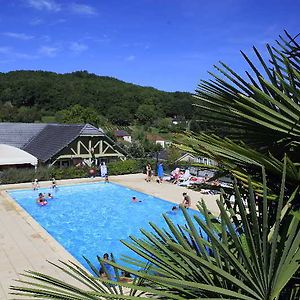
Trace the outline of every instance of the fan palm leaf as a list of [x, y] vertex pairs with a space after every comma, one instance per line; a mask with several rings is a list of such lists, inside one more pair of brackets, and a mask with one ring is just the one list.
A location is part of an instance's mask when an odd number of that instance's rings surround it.
[[[232, 212], [226, 205], [226, 197], [224, 193], [218, 203], [221, 213], [219, 218], [210, 213], [202, 200], [198, 206], [204, 217], [190, 216], [183, 207], [182, 209], [186, 222], [186, 226], [176, 226], [169, 217], [164, 215], [169, 231], [162, 230], [150, 222], [153, 231], [141, 230], [144, 238], [131, 237], [131, 242], [122, 241], [124, 244], [138, 254], [141, 260], [126, 258], [134, 266], [143, 266], [147, 260], [147, 267], [142, 269], [124, 267], [112, 261], [108, 263], [114, 267], [116, 271], [121, 270], [131, 273], [136, 279], [132, 284], [117, 282], [93, 276], [77, 265], [72, 263], [63, 263], [63, 266], [54, 265], [83, 284], [86, 288], [80, 288], [46, 275], [30, 271], [22, 275], [29, 279], [21, 282], [24, 286], [12, 286], [13, 294], [25, 296], [33, 296], [40, 299], [46, 298], [61, 299], [137, 299], [151, 297], [162, 299], [222, 299], [269, 300], [278, 299], [284, 288], [299, 269], [300, 261], [300, 242], [299, 219], [288, 212], [282, 216], [285, 194], [287, 159], [284, 160], [280, 192], [275, 201], [279, 204], [275, 207], [276, 221], [271, 223], [269, 214], [270, 204], [266, 176], [263, 169], [262, 196], [258, 202], [250, 178], [248, 178], [248, 188], [241, 190], [235, 182], [235, 195], [238, 208], [237, 213]], [[293, 294], [299, 293], [294, 286]]]
[[[220, 62], [220, 67], [214, 66], [221, 76], [211, 73], [214, 79], [209, 81], [201, 81], [194, 96], [197, 100], [196, 106], [200, 107], [199, 114], [203, 120], [208, 120], [212, 117], [214, 123], [216, 118], [222, 125], [230, 124], [230, 129], [227, 133], [227, 137], [233, 136], [235, 141], [242, 140], [248, 145], [265, 152], [270, 151], [276, 156], [286, 153], [291, 157], [296, 157], [300, 142], [300, 94], [299, 90], [300, 84], [299, 66], [300, 56], [299, 45], [287, 34], [291, 41], [286, 41], [281, 37], [282, 42], [278, 43], [279, 49], [267, 45], [269, 56], [269, 64], [264, 60], [256, 48], [253, 48], [260, 64], [257, 68], [252, 61], [242, 51], [242, 54], [256, 78], [246, 72], [250, 82], [247, 81], [222, 62]], [[293, 55], [289, 54], [293, 51]]]

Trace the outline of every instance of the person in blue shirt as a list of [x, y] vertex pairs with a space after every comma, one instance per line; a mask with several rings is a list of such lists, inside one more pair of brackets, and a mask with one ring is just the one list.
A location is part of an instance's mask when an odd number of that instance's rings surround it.
[[162, 183], [164, 175], [163, 163], [161, 161], [158, 165], [157, 170], [157, 174], [158, 178], [157, 182], [160, 183]]
[[[104, 268], [101, 266], [100, 265], [99, 273], [100, 277], [105, 278], [107, 278], [107, 274], [108, 275], [110, 280], [115, 281], [116, 281], [116, 276], [114, 270], [114, 268], [109, 264], [104, 261], [109, 261], [109, 254], [107, 253], [106, 252], [103, 256], [103, 262]], [[105, 270], [103, 269], [105, 268]]]

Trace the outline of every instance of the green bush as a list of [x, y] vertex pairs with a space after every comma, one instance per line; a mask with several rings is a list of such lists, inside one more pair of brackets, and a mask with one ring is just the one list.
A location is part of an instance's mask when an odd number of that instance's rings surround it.
[[37, 170], [31, 169], [8, 169], [3, 171], [0, 176], [0, 184], [6, 184], [17, 183], [32, 182], [36, 177], [40, 181], [45, 181], [50, 180], [53, 176], [57, 179], [66, 179], [79, 178], [86, 177], [88, 173], [88, 168], [80, 168], [74, 167], [66, 168], [44, 167], [38, 167]]
[[[53, 177], [58, 180], [64, 179], [81, 178], [88, 177], [90, 168], [86, 167], [82, 168], [74, 167], [65, 168], [49, 167], [39, 167], [36, 171], [33, 169], [8, 169], [3, 171], [0, 175], [0, 184], [5, 184], [31, 182], [36, 178], [40, 181], [45, 181], [49, 180]], [[117, 161], [108, 163], [108, 169], [109, 175], [118, 175], [145, 172], [145, 166], [148, 160], [144, 159], [135, 160], [131, 159], [133, 160]], [[150, 161], [153, 168], [155, 168], [155, 164]], [[96, 174], [99, 172], [96, 168]]]
[[36, 172], [33, 168], [31, 169], [8, 169], [1, 172], [0, 178], [0, 182], [3, 184], [19, 183], [26, 182], [32, 182], [36, 177], [40, 180], [47, 180], [51, 177], [50, 176], [51, 173], [49, 168], [42, 167], [37, 169], [37, 171]]
[[145, 164], [146, 164], [145, 160], [127, 160], [123, 161], [117, 161], [108, 163], [108, 169], [109, 175], [120, 175], [125, 174], [138, 173], [143, 172], [144, 167], [145, 169]]
[[89, 168], [82, 168], [74, 167], [70, 167], [68, 168], [52, 168], [51, 171], [52, 176], [50, 177], [54, 177], [54, 178], [59, 180], [62, 179], [67, 179], [78, 178], [87, 177]]

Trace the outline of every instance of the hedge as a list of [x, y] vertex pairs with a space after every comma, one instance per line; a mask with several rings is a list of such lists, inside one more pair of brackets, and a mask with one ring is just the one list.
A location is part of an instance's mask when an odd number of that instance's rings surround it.
[[142, 159], [143, 160], [137, 160], [129, 159], [131, 160], [109, 162], [107, 166], [109, 175], [119, 175], [137, 173], [143, 172], [145, 168], [146, 161]]
[[[3, 184], [19, 183], [28, 182], [32, 182], [36, 178], [40, 181], [48, 181], [53, 177], [58, 180], [63, 179], [82, 178], [90, 176], [89, 172], [90, 168], [86, 167], [85, 168], [71, 167], [66, 168], [48, 167], [38, 167], [36, 171], [33, 169], [8, 169], [1, 172], [0, 177], [0, 183]], [[144, 172], [147, 161], [144, 159], [137, 160], [129, 159], [131, 160], [109, 162], [107, 166], [109, 175], [117, 175], [137, 173]], [[99, 169], [94, 167], [95, 174], [99, 174]]]
[[66, 168], [44, 167], [38, 167], [37, 170], [31, 169], [13, 169], [15, 168], [5, 170], [1, 172], [0, 179], [0, 183], [3, 184], [19, 183], [28, 182], [32, 182], [36, 177], [40, 181], [45, 181], [49, 180], [53, 177], [56, 179], [67, 179], [87, 177], [88, 173], [88, 168], [82, 168], [72, 167]]

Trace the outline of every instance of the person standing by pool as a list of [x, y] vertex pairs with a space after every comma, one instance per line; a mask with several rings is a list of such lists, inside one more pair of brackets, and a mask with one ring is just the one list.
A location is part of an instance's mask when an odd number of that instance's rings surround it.
[[101, 177], [105, 178], [108, 172], [107, 170], [107, 166], [106, 166], [105, 162], [102, 162], [100, 168], [100, 173]]
[[162, 183], [164, 174], [163, 164], [161, 161], [158, 165], [157, 170], [157, 174], [158, 178], [157, 182], [159, 183]]
[[[107, 253], [106, 252], [103, 256], [103, 264], [106, 269], [108, 267], [106, 266], [110, 266], [104, 261], [109, 261], [109, 254]], [[99, 271], [99, 275], [102, 277], [105, 277], [106, 275], [106, 273], [103, 267], [102, 266], [101, 264]]]
[[105, 183], [109, 183], [109, 178], [107, 173], [105, 176]]
[[150, 182], [151, 180], [152, 173], [152, 169], [150, 163], [147, 163], [146, 166], [146, 182]]
[[110, 260], [109, 258], [109, 254], [107, 253], [106, 252], [103, 256], [103, 261], [102, 259], [103, 267], [101, 264], [99, 271], [99, 277], [103, 277], [104, 278], [108, 277], [108, 279], [115, 281], [116, 281], [116, 277], [114, 269], [109, 263], [106, 263]]
[[56, 189], [57, 187], [56, 180], [53, 176], [52, 178], [52, 189]]
[[183, 195], [183, 199], [182, 204], [185, 208], [189, 208], [191, 205], [191, 199], [189, 195], [185, 192], [181, 195]]
[[39, 188], [39, 184], [38, 179], [35, 179], [33, 183], [32, 181], [33, 190], [38, 190]]

